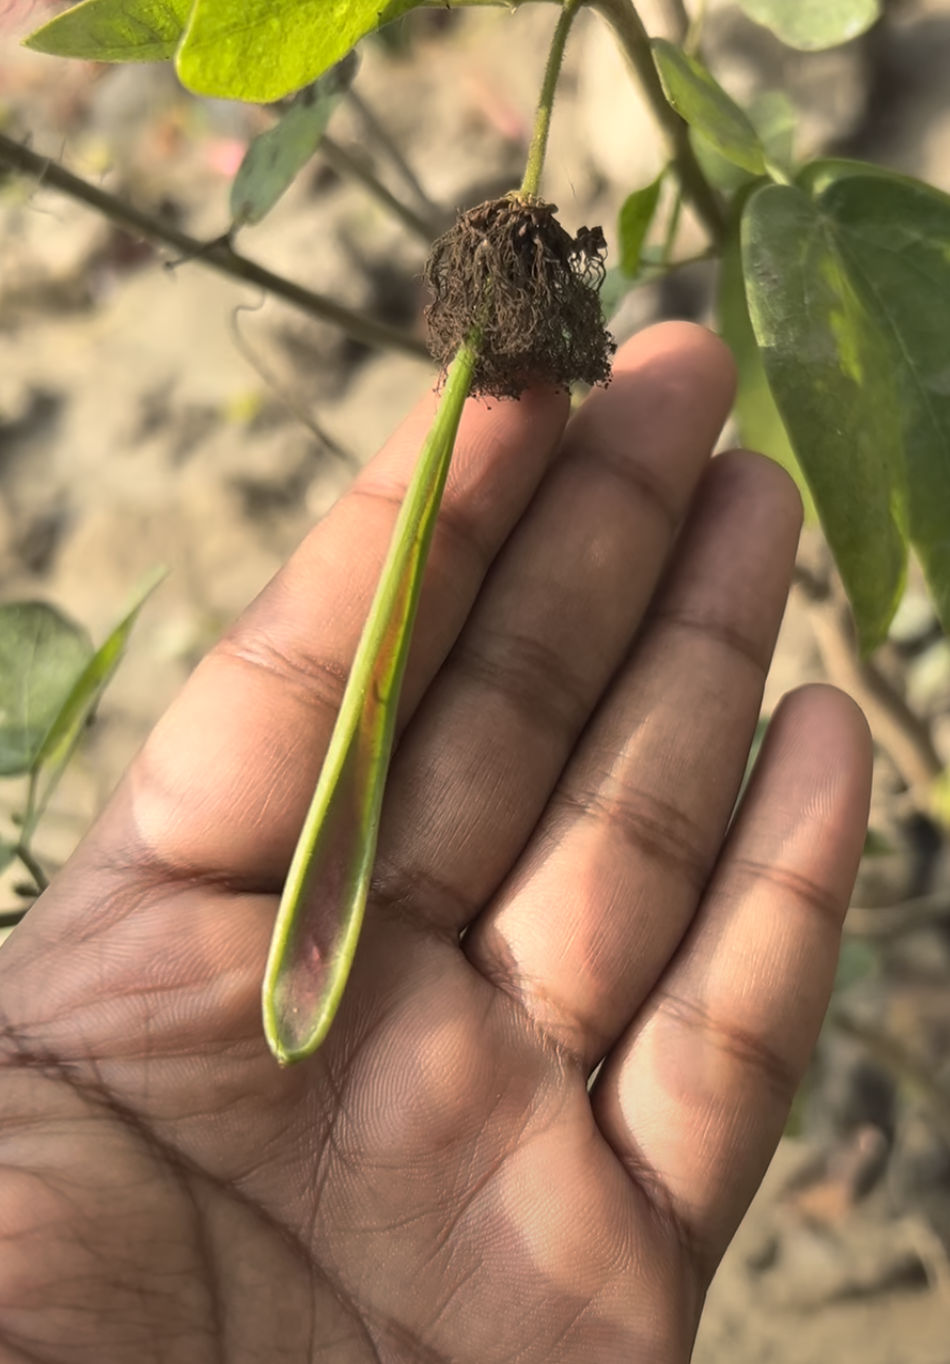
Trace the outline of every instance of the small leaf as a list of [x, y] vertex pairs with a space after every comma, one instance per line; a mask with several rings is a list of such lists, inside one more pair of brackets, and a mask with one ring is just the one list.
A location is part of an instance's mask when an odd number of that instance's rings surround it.
[[907, 513], [901, 426], [891, 353], [880, 333], [878, 320], [869, 312], [848, 274], [834, 222], [797, 188], [769, 184], [751, 194], [742, 219], [742, 258], [750, 315], [770, 387], [811, 492], [854, 611], [861, 647], [866, 653], [882, 641], [903, 591], [907, 559]]
[[416, 7], [418, 0], [350, 0], [197, 0], [176, 58], [177, 73], [183, 84], [195, 93], [269, 104], [303, 88], [341, 61], [362, 37]]
[[881, 16], [881, 0], [738, 0], [739, 7], [754, 21], [769, 29], [786, 45], [802, 50], [817, 50], [838, 46], [862, 34]]
[[763, 175], [767, 168], [762, 146], [749, 118], [725, 92], [711, 74], [702, 64], [673, 44], [657, 38], [652, 44], [654, 58], [666, 96], [670, 104], [690, 126], [695, 129], [725, 158], [753, 175]]
[[105, 641], [88, 661], [63, 700], [34, 759], [34, 767], [41, 774], [31, 827], [24, 827], [23, 840], [28, 842], [37, 823], [64, 771], [89, 720], [116, 671], [141, 608], [165, 576], [164, 569], [150, 575], [134, 596], [133, 604]]
[[664, 173], [661, 173], [657, 178], [646, 186], [630, 194], [621, 207], [618, 219], [618, 237], [620, 249], [620, 269], [627, 278], [636, 278], [640, 268], [642, 249], [657, 209]]
[[84, 0], [33, 32], [23, 41], [26, 47], [45, 54], [105, 62], [143, 62], [167, 60], [173, 57], [189, 16], [193, 0]]
[[85, 631], [52, 606], [38, 601], [0, 605], [0, 777], [29, 772], [67, 695], [92, 654], [92, 645]]
[[313, 155], [323, 137], [332, 114], [352, 82], [359, 64], [357, 54], [352, 52], [324, 75], [298, 93], [273, 128], [253, 139], [249, 145], [232, 185], [230, 199], [230, 209], [234, 227], [259, 223], [272, 208]]
[[746, 447], [766, 454], [786, 469], [795, 481], [801, 495], [807, 522], [814, 523], [817, 518], [813, 500], [804, 475], [792, 448], [783, 422], [770, 389], [750, 318], [743, 275], [739, 226], [741, 219], [741, 210], [734, 214], [724, 245], [720, 266], [717, 308], [720, 333], [732, 351], [737, 367], [735, 414], [741, 441]]
[[776, 167], [787, 175], [791, 173], [794, 163], [794, 148], [797, 117], [795, 107], [782, 90], [768, 90], [757, 95], [749, 105], [747, 113], [763, 147], [768, 165]]

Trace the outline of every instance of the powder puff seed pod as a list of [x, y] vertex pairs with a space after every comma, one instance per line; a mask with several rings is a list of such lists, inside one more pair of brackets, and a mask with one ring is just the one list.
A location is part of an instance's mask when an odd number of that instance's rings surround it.
[[605, 328], [599, 302], [606, 242], [601, 228], [581, 228], [573, 238], [556, 219], [556, 206], [515, 194], [480, 205], [460, 215], [455, 225], [434, 243], [423, 276], [435, 297], [427, 312], [430, 351], [444, 371], [463, 341], [475, 332], [480, 337], [471, 393], [516, 398], [528, 386], [541, 383], [564, 389], [576, 380], [591, 385], [608, 382], [615, 343]]

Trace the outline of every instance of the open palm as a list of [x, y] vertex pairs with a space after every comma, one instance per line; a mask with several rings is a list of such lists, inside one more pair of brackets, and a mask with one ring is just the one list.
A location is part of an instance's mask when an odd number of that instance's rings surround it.
[[730, 827], [793, 560], [801, 510], [785, 474], [756, 455], [708, 457], [731, 400], [731, 364], [720, 344], [698, 328], [667, 324], [623, 349], [611, 388], [595, 393], [568, 424], [565, 395], [532, 391], [518, 403], [469, 404], [439, 523], [410, 666], [366, 926], [340, 1013], [322, 1050], [296, 1069], [280, 1071], [262, 1041], [259, 989], [275, 906], [405, 484], [433, 404], [427, 401], [204, 663], [153, 736], [92, 833], [0, 955], [0, 1361], [117, 1362], [546, 1364], [687, 1361], [708, 1282], [769, 1161], [828, 1000], [840, 926], [863, 840], [870, 765], [867, 730], [849, 700], [827, 688], [806, 688], [779, 710], [740, 814]]

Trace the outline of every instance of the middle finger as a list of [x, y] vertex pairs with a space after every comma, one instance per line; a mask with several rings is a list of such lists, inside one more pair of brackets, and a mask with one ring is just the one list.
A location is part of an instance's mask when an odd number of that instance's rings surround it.
[[524, 846], [583, 726], [622, 659], [650, 600], [677, 530], [731, 404], [733, 364], [721, 342], [700, 327], [668, 323], [641, 334], [620, 351], [610, 389], [593, 394], [569, 425], [562, 454], [489, 576], [470, 621], [403, 740], [389, 780], [374, 880], [374, 904], [394, 906], [441, 927], [456, 931], [471, 920], [503, 878]]

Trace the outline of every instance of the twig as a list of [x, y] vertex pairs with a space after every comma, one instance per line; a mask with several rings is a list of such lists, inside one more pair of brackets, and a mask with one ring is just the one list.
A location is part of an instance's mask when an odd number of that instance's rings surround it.
[[350, 176], [358, 181], [428, 247], [439, 234], [439, 225], [425, 220], [396, 196], [381, 182], [367, 163], [325, 133], [320, 144], [319, 151], [329, 166], [343, 176]]
[[373, 110], [355, 89], [351, 88], [348, 95], [348, 101], [355, 109], [371, 136], [386, 154], [414, 196], [426, 219], [438, 228], [432, 235], [437, 237], [444, 229], [444, 212], [432, 201], [399, 148]]
[[919, 808], [929, 809], [932, 783], [943, 773], [944, 766], [935, 748], [928, 724], [917, 715], [872, 659], [861, 659], [857, 648], [852, 614], [836, 575], [816, 573], [798, 565], [795, 571], [794, 586], [808, 602], [817, 644], [830, 680], [849, 692], [864, 710], [874, 735], [892, 759]]
[[49, 884], [49, 880], [42, 868], [33, 855], [29, 848], [25, 847], [21, 842], [16, 849], [16, 854], [19, 860], [30, 874], [39, 892], [45, 891]]
[[336, 326], [348, 336], [371, 347], [395, 350], [428, 359], [426, 347], [421, 340], [386, 324], [357, 313], [324, 296], [311, 291], [264, 268], [235, 251], [226, 237], [210, 242], [200, 242], [160, 219], [141, 211], [74, 175], [59, 165], [0, 133], [0, 163], [5, 163], [95, 209], [124, 229], [143, 238], [170, 246], [187, 259], [196, 261], [239, 281], [259, 287], [306, 313]]
[[637, 12], [630, 0], [592, 0], [592, 7], [598, 10], [613, 29], [639, 80], [640, 84], [657, 120], [671, 143], [676, 171], [684, 196], [691, 204], [715, 243], [720, 244], [724, 240], [726, 228], [725, 216], [717, 195], [705, 177], [696, 159], [689, 137], [687, 124], [672, 108], [664, 95], [652, 54], [649, 37]]
[[685, 43], [688, 34], [690, 30], [691, 20], [684, 0], [663, 0], [663, 7], [666, 13], [670, 40], [681, 46]]
[[233, 343], [248, 364], [296, 419], [314, 436], [316, 440], [353, 472], [358, 472], [361, 466], [356, 457], [340, 445], [305, 408], [292, 392], [284, 388], [255, 353], [241, 331], [238, 320], [240, 313], [258, 311], [253, 305], [239, 305], [232, 314], [230, 327]]

